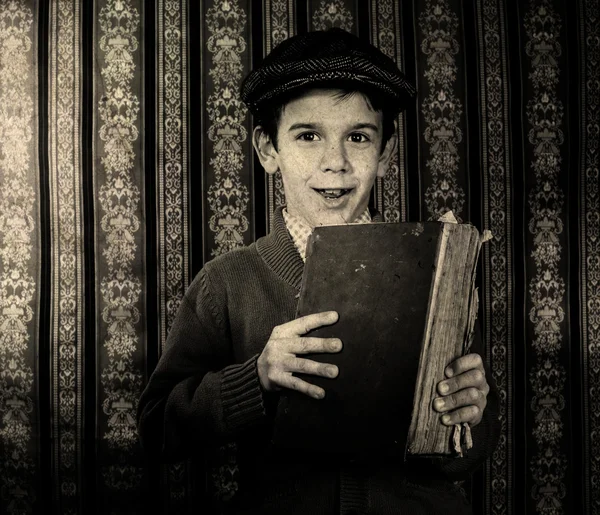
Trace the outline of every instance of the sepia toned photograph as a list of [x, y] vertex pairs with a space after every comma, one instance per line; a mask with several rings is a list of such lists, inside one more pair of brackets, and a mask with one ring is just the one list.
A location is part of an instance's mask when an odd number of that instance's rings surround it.
[[600, 0], [0, 0], [0, 515], [600, 515]]

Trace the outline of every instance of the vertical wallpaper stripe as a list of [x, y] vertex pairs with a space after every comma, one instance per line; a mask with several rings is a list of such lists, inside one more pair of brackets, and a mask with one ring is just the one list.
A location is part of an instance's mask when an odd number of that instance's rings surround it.
[[[202, 42], [202, 75], [203, 134], [202, 142], [204, 222], [203, 226], [204, 262], [236, 248], [251, 243], [254, 239], [254, 214], [251, 130], [250, 116], [239, 96], [239, 88], [243, 79], [251, 69], [250, 28], [249, 16], [251, 5], [249, 0], [206, 1], [201, 7]], [[233, 498], [238, 490], [239, 470], [237, 463], [237, 446], [232, 442], [218, 449], [207, 460], [210, 496], [216, 503], [225, 502]]]
[[82, 205], [81, 128], [81, 11], [80, 0], [53, 0], [50, 7], [49, 86], [48, 132], [50, 184], [50, 212], [52, 232], [52, 301], [51, 306], [52, 376], [52, 467], [53, 495], [59, 512], [66, 514], [81, 513], [83, 478], [82, 462], [83, 412], [83, 356], [85, 344], [84, 327], [84, 263]]
[[141, 223], [144, 218], [143, 201], [143, 139], [140, 134], [143, 123], [141, 106], [143, 78], [141, 49], [143, 42], [140, 23], [142, 0], [103, 0], [96, 3], [95, 82], [96, 86], [95, 152], [96, 246], [97, 337], [98, 389], [97, 425], [98, 497], [103, 505], [100, 512], [109, 513], [111, 503], [127, 505], [125, 500], [133, 504], [142, 487], [143, 473], [140, 460], [136, 423], [137, 402], [141, 392], [145, 367], [145, 244]]
[[525, 146], [527, 182], [527, 197], [528, 224], [526, 236], [526, 271], [528, 291], [527, 301], [528, 367], [528, 398], [530, 409], [527, 431], [532, 435], [532, 446], [528, 449], [527, 458], [531, 475], [529, 513], [569, 512], [567, 475], [570, 468], [564, 449], [570, 435], [568, 414], [565, 410], [567, 371], [565, 358], [566, 306], [565, 217], [565, 196], [560, 183], [560, 176], [568, 171], [563, 167], [564, 143], [563, 125], [564, 109], [561, 93], [566, 74], [560, 69], [563, 47], [564, 23], [552, 0], [535, 0], [528, 2], [523, 22], [525, 77], [527, 77], [524, 98], [527, 141]]
[[188, 134], [188, 72], [188, 9], [186, 0], [157, 0], [158, 45], [157, 66], [158, 73], [157, 90], [157, 158], [158, 196], [159, 280], [161, 343], [162, 348], [184, 293], [190, 281], [189, 247]]
[[420, 149], [420, 168], [425, 190], [422, 200], [428, 214], [422, 213], [422, 219], [435, 220], [451, 209], [459, 221], [469, 214], [465, 212], [465, 162], [466, 150], [463, 137], [463, 100], [457, 96], [464, 93], [464, 81], [457, 76], [463, 70], [462, 61], [463, 55], [459, 43], [459, 24], [460, 2], [445, 0], [438, 1], [415, 2], [415, 15], [418, 21], [417, 39], [420, 44], [417, 48], [417, 60], [419, 99]]
[[[186, 0], [157, 0], [157, 82], [156, 86], [157, 96], [157, 191], [158, 265], [160, 344], [161, 352], [164, 347], [166, 338], [190, 280], [189, 207], [188, 147], [189, 143], [188, 132], [188, 76], [189, 72], [188, 55], [188, 5]], [[184, 463], [166, 466], [166, 512], [174, 514], [184, 512], [189, 495], [188, 487], [189, 469]]]
[[581, 0], [579, 30], [581, 63], [580, 90], [581, 99], [580, 188], [579, 196], [581, 200], [579, 213], [580, 233], [579, 247], [580, 259], [582, 362], [584, 419], [583, 426], [583, 446], [585, 454], [583, 477], [585, 495], [584, 504], [587, 513], [600, 514], [600, 414], [600, 399], [597, 394], [600, 389], [600, 167], [600, 2], [596, 0]]
[[40, 250], [39, 233], [39, 183], [37, 103], [38, 91], [37, 57], [38, 53], [37, 40], [38, 21], [35, 1], [16, 0], [9, 2], [0, 2], [0, 125], [0, 484], [0, 511], [11, 515], [31, 512], [39, 494], [37, 487], [39, 476], [39, 423], [35, 398], [37, 387], [37, 373], [36, 360], [38, 348]]
[[273, 48], [285, 40], [295, 35], [295, 2], [292, 0], [264, 0], [264, 20], [265, 56], [269, 54]]
[[[269, 54], [273, 48], [283, 41], [296, 35], [295, 8], [293, 0], [264, 0], [264, 42], [265, 56]], [[278, 170], [277, 174], [266, 174], [266, 195], [268, 204], [267, 209], [267, 232], [271, 227], [273, 213], [277, 207], [285, 205], [285, 196], [281, 174]]]
[[[383, 216], [384, 221], [389, 222], [407, 221], [408, 204], [407, 185], [407, 163], [405, 134], [406, 130], [406, 113], [401, 113], [397, 120], [397, 151], [392, 158], [389, 169], [383, 178], [378, 178], [375, 185], [375, 206]], [[371, 43], [396, 62], [399, 68], [404, 72], [403, 57], [403, 35], [400, 29], [401, 5], [391, 0], [371, 0]]]
[[242, 80], [251, 68], [249, 45], [250, 29], [247, 18], [250, 6], [248, 0], [204, 1], [203, 21], [206, 40], [202, 43], [205, 51], [203, 68], [204, 96], [202, 104], [206, 106], [204, 111], [206, 136], [203, 140], [203, 155], [205, 169], [203, 193], [206, 203], [204, 210], [204, 261], [253, 241], [254, 236], [252, 186], [252, 152], [249, 115], [246, 107], [239, 98], [239, 90]]
[[484, 330], [490, 368], [500, 394], [500, 410], [501, 434], [497, 449], [486, 465], [487, 483], [489, 487], [486, 493], [485, 506], [486, 513], [492, 515], [508, 515], [512, 512], [513, 484], [513, 410], [512, 406], [513, 384], [511, 365], [513, 359], [514, 303], [513, 247], [514, 230], [512, 219], [513, 203], [511, 185], [514, 179], [511, 163], [510, 128], [508, 94], [509, 85], [507, 55], [506, 14], [504, 4], [498, 0], [484, 0], [477, 4], [476, 12], [479, 44], [479, 68], [481, 132], [481, 160], [483, 229], [492, 231], [493, 239], [482, 247]]

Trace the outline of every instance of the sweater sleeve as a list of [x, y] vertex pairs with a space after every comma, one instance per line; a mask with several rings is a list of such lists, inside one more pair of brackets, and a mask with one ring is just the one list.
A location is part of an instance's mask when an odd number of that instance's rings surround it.
[[138, 410], [138, 431], [143, 448], [150, 455], [168, 461], [185, 459], [209, 446], [216, 445], [235, 438], [266, 420], [266, 411], [256, 365], [257, 355], [242, 363], [234, 363], [230, 335], [227, 322], [226, 296], [212, 288], [207, 271], [203, 269], [190, 286], [184, 297], [170, 330], [164, 351], [139, 401]]

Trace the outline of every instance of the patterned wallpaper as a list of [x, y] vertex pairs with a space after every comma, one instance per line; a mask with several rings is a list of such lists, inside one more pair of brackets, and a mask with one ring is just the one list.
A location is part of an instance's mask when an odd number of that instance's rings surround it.
[[532, 445], [527, 456], [530, 470], [531, 496], [537, 505], [546, 509], [568, 503], [567, 486], [572, 471], [567, 459], [572, 422], [567, 410], [566, 400], [569, 375], [567, 371], [569, 355], [564, 346], [569, 337], [565, 317], [567, 306], [566, 291], [568, 276], [566, 253], [568, 242], [565, 226], [565, 188], [559, 179], [566, 155], [564, 114], [567, 101], [565, 83], [564, 56], [565, 41], [563, 27], [565, 23], [560, 6], [549, 3], [545, 5], [529, 5], [521, 15], [523, 20], [521, 31], [524, 44], [523, 63], [529, 79], [523, 88], [524, 152], [526, 163], [525, 195], [528, 208], [524, 214], [528, 230], [525, 237], [527, 256], [525, 275], [527, 292], [525, 308], [527, 338], [530, 343], [527, 350], [527, 388], [530, 407], [527, 418], [532, 437]]
[[24, 513], [37, 494], [35, 485], [41, 480], [36, 458], [40, 451], [39, 427], [41, 423], [34, 394], [39, 387], [36, 358], [38, 352], [41, 286], [40, 225], [39, 197], [40, 185], [37, 148], [39, 143], [37, 120], [39, 107], [37, 101], [39, 78], [36, 57], [38, 22], [35, 6], [19, 2], [0, 3], [0, 135], [0, 377], [0, 407], [2, 418], [0, 429], [0, 476], [2, 480], [1, 496], [3, 504], [16, 513]]
[[58, 2], [51, 5], [51, 16], [56, 26], [49, 44], [49, 75], [55, 79], [48, 83], [48, 167], [50, 196], [49, 211], [51, 221], [52, 277], [50, 288], [54, 292], [50, 310], [50, 346], [48, 350], [51, 354], [51, 403], [53, 412], [51, 433], [55, 441], [51, 470], [53, 479], [52, 494], [58, 506], [66, 512], [76, 513], [81, 507], [83, 444], [84, 433], [83, 414], [83, 358], [86, 341], [83, 330], [85, 297], [84, 268], [84, 226], [82, 218], [82, 131], [81, 48], [77, 43], [82, 35], [79, 5], [66, 2]]
[[217, 513], [235, 499], [239, 476], [235, 444], [216, 449], [206, 462], [161, 466], [147, 461], [140, 449], [135, 424], [137, 399], [160, 354], [186, 287], [204, 262], [268, 233], [274, 208], [286, 203], [280, 175], [266, 176], [251, 154], [252, 119], [237, 93], [241, 80], [278, 42], [307, 30], [338, 26], [372, 42], [393, 59], [419, 85], [416, 105], [398, 118], [398, 150], [385, 177], [376, 182], [371, 201], [388, 222], [435, 218], [449, 209], [495, 236], [483, 249], [480, 275], [485, 354], [501, 396], [501, 438], [495, 453], [471, 481], [464, 484], [479, 515], [600, 513], [600, 286], [600, 12], [598, 0], [420, 0], [261, 0], [153, 0], [0, 0], [0, 513], [21, 514]]

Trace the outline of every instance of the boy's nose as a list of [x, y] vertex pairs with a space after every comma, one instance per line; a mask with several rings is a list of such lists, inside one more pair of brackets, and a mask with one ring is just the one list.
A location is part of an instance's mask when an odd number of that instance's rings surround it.
[[344, 172], [348, 170], [348, 164], [346, 151], [343, 145], [339, 144], [328, 145], [327, 150], [324, 150], [321, 161], [321, 165], [322, 171]]

